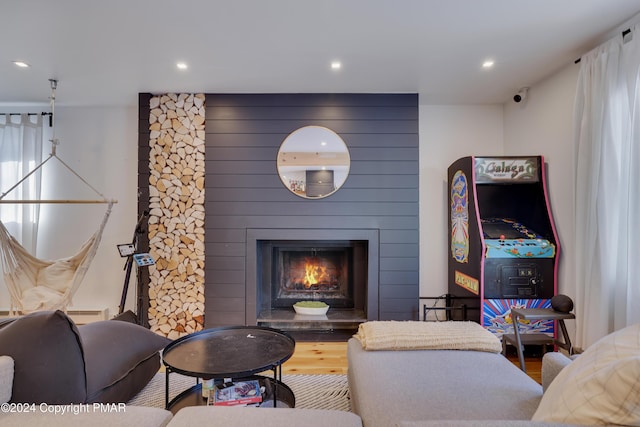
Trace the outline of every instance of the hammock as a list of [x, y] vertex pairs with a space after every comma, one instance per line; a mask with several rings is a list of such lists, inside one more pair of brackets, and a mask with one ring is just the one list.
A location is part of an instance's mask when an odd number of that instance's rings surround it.
[[[53, 261], [41, 260], [32, 255], [14, 238], [10, 235], [4, 224], [0, 220], [0, 251], [4, 280], [10, 294], [10, 315], [23, 314], [43, 310], [61, 310], [65, 312], [84, 277], [96, 253], [107, 221], [116, 200], [108, 200], [65, 162], [57, 156], [56, 147], [59, 143], [55, 136], [55, 126], [53, 126], [52, 149], [50, 155], [8, 190], [0, 195], [0, 204], [31, 203], [57, 203], [70, 204], [93, 203], [108, 203], [107, 211], [98, 229], [84, 244], [76, 255]], [[71, 173], [103, 199], [96, 200], [2, 200], [10, 193], [46, 164], [52, 157], [56, 159]], [[57, 80], [50, 79], [51, 89], [51, 118], [54, 117]]]
[[73, 296], [83, 279], [97, 251], [104, 229], [112, 208], [114, 201], [109, 201], [107, 210], [98, 229], [83, 245], [78, 253], [70, 257], [52, 261], [39, 259], [30, 254], [14, 237], [10, 235], [4, 224], [0, 220], [0, 249], [4, 280], [10, 294], [11, 300], [10, 315], [23, 314], [41, 310], [58, 310], [66, 311], [67, 306], [71, 305]]

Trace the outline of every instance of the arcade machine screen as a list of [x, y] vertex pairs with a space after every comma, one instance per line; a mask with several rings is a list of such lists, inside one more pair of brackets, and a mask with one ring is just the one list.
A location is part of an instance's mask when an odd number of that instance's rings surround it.
[[[538, 233], [528, 228], [524, 225], [512, 219], [502, 218], [492, 218], [490, 219], [482, 219], [482, 224], [483, 234], [487, 248], [487, 257], [509, 257], [514, 256], [532, 258], [549, 258], [555, 256], [555, 247], [549, 240], [545, 239]], [[490, 253], [497, 251], [497, 253], [492, 254]]]
[[525, 237], [517, 227], [514, 227], [515, 221], [510, 221], [506, 219], [492, 219], [488, 220], [482, 220], [483, 228], [483, 234], [486, 239], [519, 239]]

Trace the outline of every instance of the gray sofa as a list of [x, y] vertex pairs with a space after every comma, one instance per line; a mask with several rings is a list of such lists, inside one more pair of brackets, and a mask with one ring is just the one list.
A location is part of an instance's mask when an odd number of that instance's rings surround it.
[[478, 351], [442, 350], [389, 350], [365, 351], [357, 339], [351, 338], [348, 343], [348, 376], [352, 408], [362, 419], [364, 427], [418, 426], [442, 420], [491, 420], [480, 425], [496, 425], [496, 420], [509, 420], [509, 425], [514, 420], [530, 420], [537, 408], [542, 395], [542, 387], [500, 354]]
[[126, 402], [144, 388], [160, 367], [160, 351], [171, 341], [137, 324], [117, 320], [101, 321], [78, 326], [62, 311], [43, 311], [0, 322], [0, 355], [10, 356], [15, 364], [12, 402], [29, 403], [69, 404]]
[[102, 427], [187, 427], [196, 426], [223, 427], [245, 425], [258, 425], [264, 427], [299, 426], [314, 427], [363, 427], [360, 418], [352, 413], [340, 411], [312, 409], [268, 408], [263, 409], [231, 407], [187, 407], [180, 410], [175, 416], [165, 409], [117, 404], [74, 404], [70, 405], [26, 404], [11, 401], [14, 366], [13, 358], [0, 355], [0, 427], [51, 427], [55, 426]]
[[136, 324], [113, 320], [77, 326], [62, 311], [46, 311], [0, 322], [0, 427], [37, 426], [50, 427], [55, 425], [105, 427], [126, 427], [134, 425], [144, 427], [163, 427], [172, 419], [171, 413], [162, 409], [126, 406], [119, 403], [127, 401], [144, 387], [158, 370], [160, 365], [159, 351], [170, 341]]
[[220, 426], [238, 425], [330, 427], [362, 427], [360, 419], [356, 414], [340, 411], [278, 408], [239, 408], [199, 407], [183, 408], [175, 416], [163, 409], [121, 404], [128, 401], [140, 391], [160, 369], [160, 351], [171, 341], [137, 325], [126, 321], [110, 320], [78, 326], [61, 311], [35, 313], [18, 318], [0, 321], [0, 427], [43, 426], [140, 427], [188, 426], [197, 425]]
[[[37, 372], [55, 371], [58, 366], [65, 372], [73, 367], [57, 365], [62, 359], [49, 359], [44, 349], [56, 342], [73, 347], [77, 341], [62, 342], [60, 336], [53, 340], [46, 333], [37, 341], [30, 341], [31, 354], [26, 356], [12, 348], [22, 341], [18, 333], [0, 334], [0, 354], [8, 348], [11, 357], [0, 355], [0, 427], [17, 426], [108, 426], [175, 427], [197, 425], [221, 426], [238, 425], [329, 427], [394, 427], [460, 426], [473, 427], [504, 426], [528, 427], [574, 425], [561, 423], [568, 409], [592, 407], [582, 413], [582, 419], [597, 420], [583, 424], [615, 425], [640, 425], [640, 394], [636, 392], [640, 370], [640, 323], [612, 334], [589, 348], [574, 362], [560, 353], [547, 353], [543, 358], [542, 385], [536, 383], [498, 352], [470, 350], [364, 350], [360, 342], [353, 337], [348, 343], [348, 375], [353, 413], [339, 411], [278, 408], [187, 407], [174, 415], [162, 409], [113, 404], [104, 406], [94, 400], [99, 395], [111, 402], [126, 401], [113, 398], [115, 392], [129, 394], [131, 383], [112, 375], [97, 375], [93, 381], [48, 382], [44, 391], [41, 383], [18, 369], [13, 357], [20, 356], [40, 360]], [[33, 403], [45, 395], [66, 395], [70, 392], [81, 394], [76, 404], [41, 405]], [[34, 388], [32, 401], [16, 397], [15, 390], [29, 393], [19, 378], [26, 378]], [[153, 355], [134, 359], [144, 366], [158, 355], [154, 349]], [[554, 424], [533, 420], [547, 419], [550, 412], [561, 419]], [[104, 326], [97, 325], [86, 330], [98, 336]], [[66, 414], [53, 414], [48, 408], [66, 408]], [[106, 360], [118, 361], [123, 359], [113, 352]], [[133, 329], [122, 333], [137, 335]]]
[[[539, 398], [542, 388], [516, 368], [507, 368], [507, 374], [500, 369], [512, 365], [501, 356], [492, 354], [475, 355], [470, 352], [415, 351], [411, 352], [363, 352], [358, 341], [350, 340], [349, 345], [350, 366], [349, 375], [353, 413], [339, 411], [267, 408], [259, 410], [253, 408], [185, 407], [174, 416], [164, 409], [131, 406], [117, 407], [115, 411], [103, 411], [102, 407], [91, 404], [69, 405], [23, 405], [11, 400], [14, 364], [9, 356], [0, 356], [0, 403], [11, 402], [9, 407], [15, 412], [0, 411], [0, 427], [35, 426], [49, 427], [53, 425], [105, 427], [109, 426], [176, 427], [198, 425], [221, 426], [235, 425], [290, 426], [324, 427], [399, 426], [411, 427], [428, 426], [482, 426], [495, 425], [533, 427], [546, 424], [515, 420], [520, 417], [530, 416]], [[478, 375], [477, 367], [497, 362], [496, 371], [490, 370]], [[413, 389], [405, 388], [413, 379], [423, 385]], [[385, 382], [384, 386], [368, 385], [366, 379]], [[465, 366], [465, 370], [454, 372], [459, 363]], [[61, 415], [49, 412], [56, 409], [66, 411]], [[479, 383], [496, 376], [484, 386]], [[512, 381], [515, 383], [500, 390], [503, 385]], [[554, 363], [557, 372], [562, 362], [561, 358], [559, 363]], [[481, 395], [475, 397], [470, 394], [475, 390]], [[499, 415], [491, 409], [501, 407]], [[456, 410], [457, 406], [464, 407], [463, 411]], [[471, 418], [465, 421], [457, 421], [461, 418]], [[495, 421], [502, 416], [508, 419]], [[479, 378], [474, 381], [464, 377]], [[403, 365], [408, 369], [396, 369]], [[376, 375], [370, 375], [372, 368]], [[488, 388], [497, 386], [498, 390]], [[490, 421], [481, 420], [488, 417]]]
[[[378, 349], [369, 348], [366, 335], [349, 339], [347, 352], [349, 368], [348, 373], [352, 410], [361, 417], [364, 427], [497, 426], [622, 425], [640, 425], [640, 324], [635, 324], [612, 333], [593, 344], [577, 357], [571, 359], [560, 353], [545, 353], [542, 365], [542, 386], [534, 381], [499, 352], [481, 351], [473, 349], [428, 349], [424, 348], [396, 349], [395, 345]], [[414, 337], [396, 325], [396, 340], [409, 336]]]

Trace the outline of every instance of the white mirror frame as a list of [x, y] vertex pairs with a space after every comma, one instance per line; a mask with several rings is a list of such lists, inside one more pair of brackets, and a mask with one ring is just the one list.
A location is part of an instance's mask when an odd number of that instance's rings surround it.
[[281, 180], [285, 187], [298, 196], [308, 199], [318, 199], [326, 197], [336, 192], [344, 183], [348, 176], [350, 168], [350, 155], [346, 144], [338, 134], [328, 128], [320, 126], [305, 126], [294, 131], [286, 137], [279, 148], [277, 160], [277, 169]]

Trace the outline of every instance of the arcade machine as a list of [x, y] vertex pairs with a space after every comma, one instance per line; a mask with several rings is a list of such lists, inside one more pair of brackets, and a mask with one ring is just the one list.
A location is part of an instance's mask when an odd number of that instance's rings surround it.
[[[462, 312], [467, 313], [467, 319], [478, 322], [499, 337], [506, 333], [513, 333], [510, 308], [550, 308], [550, 299], [556, 294], [559, 244], [547, 196], [543, 156], [525, 157], [466, 157], [456, 160], [448, 169], [450, 219], [449, 223], [448, 302], [451, 306], [453, 319]], [[551, 335], [555, 334], [553, 321], [546, 320], [520, 324], [520, 333], [543, 333]], [[456, 307], [465, 309], [456, 312]]]

